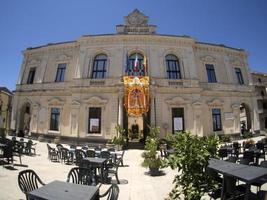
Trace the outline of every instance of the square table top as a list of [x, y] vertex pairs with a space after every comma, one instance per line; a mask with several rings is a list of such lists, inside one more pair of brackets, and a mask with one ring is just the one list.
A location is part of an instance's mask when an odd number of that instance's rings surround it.
[[96, 199], [98, 195], [99, 191], [98, 187], [94, 186], [90, 186], [65, 182], [59, 181], [54, 181], [30, 192], [29, 193], [29, 197], [34, 199], [51, 200], [74, 200], [72, 199], [79, 200], [87, 200]]
[[250, 183], [255, 181], [263, 177], [267, 176], [267, 169], [265, 168], [258, 167], [240, 164], [228, 162], [226, 161], [214, 159], [210, 159], [208, 167], [215, 170], [224, 175], [236, 178], [237, 179], [241, 180], [247, 183]]

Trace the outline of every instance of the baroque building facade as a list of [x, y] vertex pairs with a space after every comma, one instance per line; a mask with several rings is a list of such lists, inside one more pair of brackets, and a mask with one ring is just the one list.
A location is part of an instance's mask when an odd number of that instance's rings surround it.
[[[240, 133], [241, 123], [245, 126], [247, 130], [260, 130], [259, 115], [260, 110], [257, 106], [257, 100], [248, 65], [247, 54], [244, 50], [225, 46], [200, 42], [188, 36], [165, 35], [156, 33], [156, 25], [148, 25], [148, 17], [138, 10], [134, 11], [124, 18], [125, 24], [116, 26], [117, 34], [85, 35], [74, 41], [46, 45], [27, 49], [23, 53], [24, 57], [17, 83], [13, 105], [12, 126], [17, 132], [26, 129], [31, 133], [59, 137], [81, 138], [91, 140], [102, 140], [109, 139], [117, 134], [115, 128], [117, 124], [128, 130], [128, 129], [146, 134], [148, 125], [160, 127], [162, 139], [168, 133], [184, 130], [202, 136], [215, 133], [222, 134], [233, 134]], [[135, 85], [135, 89], [130, 88]]]
[[10, 129], [11, 113], [12, 109], [12, 101], [13, 93], [5, 87], [0, 87], [0, 128], [3, 128], [8, 132]]

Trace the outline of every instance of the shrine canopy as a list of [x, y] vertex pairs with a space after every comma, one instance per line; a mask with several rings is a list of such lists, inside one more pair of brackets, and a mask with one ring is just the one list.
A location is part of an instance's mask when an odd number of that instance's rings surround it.
[[124, 94], [125, 98], [124, 105], [129, 116], [142, 116], [142, 114], [144, 114], [148, 112], [149, 108], [149, 77], [147, 76], [142, 77], [132, 76], [124, 76], [124, 80], [125, 92]]

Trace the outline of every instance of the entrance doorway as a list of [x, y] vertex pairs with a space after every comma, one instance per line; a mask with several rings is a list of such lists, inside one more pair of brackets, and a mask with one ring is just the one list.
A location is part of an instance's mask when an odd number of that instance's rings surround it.
[[243, 103], [240, 106], [240, 128], [242, 136], [246, 131], [251, 131], [251, 121], [250, 110], [248, 106], [249, 105], [247, 105]]

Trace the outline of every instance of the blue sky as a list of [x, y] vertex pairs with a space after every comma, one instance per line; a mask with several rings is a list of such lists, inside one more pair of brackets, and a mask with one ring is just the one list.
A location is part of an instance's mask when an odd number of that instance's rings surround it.
[[137, 8], [146, 15], [150, 17], [149, 22], [158, 26], [157, 33], [165, 34], [184, 35], [188, 35], [202, 42], [221, 44], [237, 48], [245, 49], [249, 54], [249, 65], [251, 70], [267, 73], [267, 0], [67, 0], [47, 0], [43, 1], [39, 0], [0, 0], [0, 86], [4, 86], [14, 91], [16, 82], [23, 58], [21, 52], [28, 47], [32, 47], [54, 42], [63, 42], [78, 39], [81, 35], [92, 34], [115, 33], [115, 25], [124, 23], [123, 16], [128, 15], [133, 9]]

